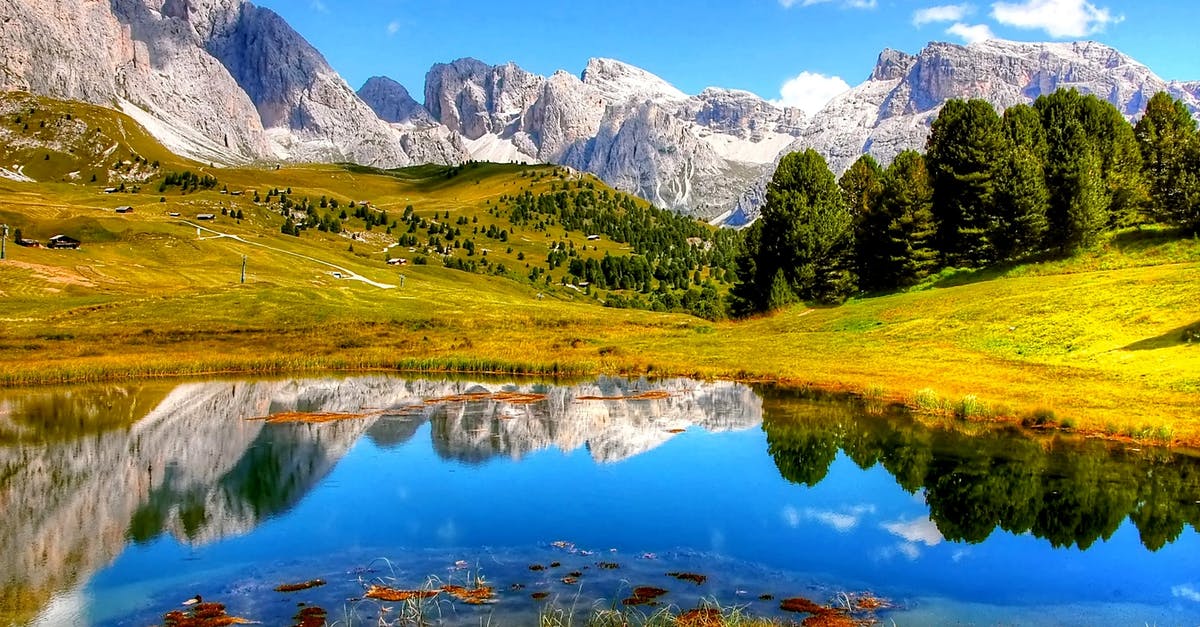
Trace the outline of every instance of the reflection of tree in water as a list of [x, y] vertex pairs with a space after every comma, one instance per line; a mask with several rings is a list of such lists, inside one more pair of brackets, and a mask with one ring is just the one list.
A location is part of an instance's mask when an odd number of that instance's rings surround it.
[[806, 401], [769, 393], [764, 400], [764, 424], [769, 450], [783, 478], [809, 487], [824, 479], [839, 450], [864, 469], [880, 464], [911, 494], [923, 489], [931, 518], [945, 538], [976, 543], [985, 540], [996, 529], [1043, 538], [1053, 546], [1086, 549], [1099, 539], [1108, 540], [1127, 517], [1136, 525], [1144, 546], [1154, 551], [1179, 538], [1187, 524], [1200, 531], [1200, 458], [1159, 450], [1138, 450], [1110, 443], [1062, 438], [1032, 439], [1010, 428], [969, 435], [949, 429], [925, 427], [906, 416], [871, 417], [848, 403], [818, 400]]

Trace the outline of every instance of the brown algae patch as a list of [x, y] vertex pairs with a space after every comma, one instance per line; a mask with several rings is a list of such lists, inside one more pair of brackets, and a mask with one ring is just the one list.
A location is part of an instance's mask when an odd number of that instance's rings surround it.
[[461, 394], [425, 399], [424, 404], [429, 405], [486, 401], [492, 401], [515, 405], [524, 405], [537, 403], [545, 400], [545, 394], [501, 391], [503, 392], [482, 392]]
[[668, 590], [652, 586], [639, 586], [634, 588], [630, 597], [622, 600], [622, 604], [626, 606], [646, 605], [655, 603], [657, 598], [667, 594]]
[[660, 400], [672, 397], [671, 393], [661, 390], [651, 390], [628, 396], [579, 396], [575, 400], [584, 401], [630, 401], [653, 400]]
[[811, 614], [800, 623], [805, 627], [855, 627], [858, 623], [844, 610], [823, 606], [803, 597], [792, 597], [782, 601], [779, 608], [784, 611]]
[[308, 606], [303, 608], [292, 618], [295, 622], [293, 627], [324, 627], [327, 623], [327, 613], [323, 608], [316, 606]]
[[289, 411], [268, 415], [270, 416], [259, 417], [248, 419], [255, 421], [262, 421], [268, 424], [298, 423], [317, 424], [349, 420], [357, 420], [380, 415], [379, 411], [362, 413], [342, 412], [310, 412]]
[[403, 590], [380, 585], [371, 585], [363, 597], [382, 601], [395, 602], [402, 602], [419, 599], [431, 598], [437, 596], [442, 590], [432, 590], [428, 589], [416, 590]]
[[495, 594], [494, 589], [490, 586], [480, 585], [474, 588], [468, 588], [456, 585], [443, 585], [441, 590], [462, 602], [471, 605], [479, 605], [494, 602], [495, 598]]
[[780, 610], [791, 612], [815, 614], [822, 612], [829, 609], [803, 597], [793, 597], [782, 600], [780, 606]]
[[697, 585], [703, 585], [707, 580], [707, 576], [700, 574], [688, 572], [670, 572], [666, 575], [679, 580], [693, 583]]
[[325, 585], [325, 581], [321, 579], [314, 579], [304, 582], [282, 584], [273, 589], [277, 592], [285, 593], [305, 590]]
[[224, 604], [216, 603], [206, 603], [202, 602], [195, 605], [186, 611], [174, 610], [165, 614], [163, 618], [163, 627], [221, 627], [230, 625], [253, 624], [253, 621], [244, 618], [227, 615]]

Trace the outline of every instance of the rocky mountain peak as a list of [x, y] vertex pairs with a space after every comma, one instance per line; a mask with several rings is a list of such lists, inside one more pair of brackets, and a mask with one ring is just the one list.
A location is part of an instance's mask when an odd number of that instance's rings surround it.
[[463, 58], [448, 64], [435, 64], [426, 75], [425, 94], [425, 107], [433, 117], [453, 131], [464, 135], [467, 139], [476, 140], [486, 135], [518, 131], [512, 125], [520, 119], [522, 112], [536, 100], [545, 79], [525, 71], [512, 62], [499, 66], [492, 66], [472, 58]]
[[661, 78], [647, 71], [617, 60], [605, 58], [591, 58], [581, 76], [583, 83], [593, 87], [602, 97], [611, 102], [620, 103], [632, 100], [684, 100], [688, 96]]
[[875, 67], [869, 80], [884, 81], [901, 79], [909, 72], [916, 61], [917, 57], [900, 51], [888, 48], [883, 50], [879, 56]]
[[383, 120], [390, 123], [431, 126], [437, 123], [426, 109], [414, 100], [404, 86], [389, 77], [376, 76], [367, 80], [358, 92], [359, 97]]

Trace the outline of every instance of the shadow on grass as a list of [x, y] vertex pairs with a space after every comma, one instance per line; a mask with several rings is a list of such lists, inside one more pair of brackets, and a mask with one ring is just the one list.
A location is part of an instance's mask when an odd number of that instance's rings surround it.
[[1126, 346], [1122, 350], [1134, 351], [1151, 350], [1171, 347], [1183, 344], [1193, 344], [1200, 345], [1200, 321], [1174, 329], [1161, 335], [1141, 340]]
[[1151, 226], [1138, 229], [1133, 229], [1120, 232], [1113, 235], [1110, 241], [1112, 246], [1125, 253], [1138, 252], [1173, 241], [1188, 238], [1192, 234], [1181, 228]]

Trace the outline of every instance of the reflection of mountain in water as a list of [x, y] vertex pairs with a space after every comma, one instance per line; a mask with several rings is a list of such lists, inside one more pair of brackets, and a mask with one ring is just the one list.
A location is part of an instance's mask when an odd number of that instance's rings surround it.
[[[148, 541], [166, 532], [187, 543], [201, 544], [248, 531], [267, 518], [290, 509], [328, 473], [366, 430], [380, 446], [393, 446], [409, 440], [426, 418], [433, 417], [435, 446], [443, 456], [475, 461], [499, 454], [515, 456], [550, 445], [570, 450], [586, 443], [597, 460], [616, 460], [654, 447], [671, 436], [665, 430], [696, 425], [715, 430], [754, 426], [760, 418], [760, 401], [746, 386], [720, 383], [670, 382], [652, 385], [610, 379], [574, 388], [412, 381], [371, 377], [340, 380], [185, 384], [172, 389], [76, 388], [52, 394], [40, 393], [0, 400], [0, 587], [0, 622], [22, 622], [51, 596], [113, 560], [129, 540]], [[282, 411], [385, 412], [381, 417], [320, 424], [266, 424], [245, 419]], [[425, 405], [424, 400], [472, 392], [516, 390], [546, 393], [547, 400], [519, 407], [490, 401]], [[583, 395], [623, 396], [636, 389], [667, 389], [672, 397], [653, 401], [577, 401]], [[413, 406], [421, 406], [417, 416], [407, 415]]]
[[[517, 458], [534, 451], [554, 447], [566, 452], [586, 446], [595, 462], [614, 462], [651, 450], [671, 438], [674, 431], [696, 426], [715, 432], [750, 428], [761, 423], [761, 401], [751, 389], [742, 385], [724, 382], [704, 383], [688, 380], [672, 380], [649, 385], [644, 381], [603, 378], [594, 383], [535, 390], [546, 395], [545, 401], [515, 406], [488, 401], [439, 406], [432, 415], [434, 446], [441, 456], [469, 462], [479, 462], [498, 456]], [[579, 400], [583, 397], [612, 399], [633, 396], [651, 388], [669, 393], [667, 397], [642, 400]]]
[[1077, 546], [1084, 550], [1098, 540], [1108, 540], [1128, 516], [1138, 530], [1144, 545], [1153, 551], [1178, 538], [1187, 524], [1200, 532], [1200, 458], [1168, 451], [1142, 450], [1101, 442], [1058, 437], [1047, 440], [1029, 439], [1005, 430], [970, 435], [948, 429], [926, 427], [902, 415], [888, 419], [863, 418], [857, 409], [843, 402], [798, 403], [795, 399], [770, 394], [764, 401], [764, 423], [770, 453], [784, 479], [811, 486], [823, 480], [840, 450], [864, 470], [880, 463], [910, 494], [922, 490], [932, 518], [941, 534], [951, 540], [980, 543], [998, 528], [1015, 534], [1030, 533], [1057, 547]]

